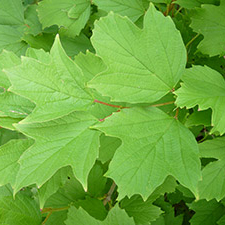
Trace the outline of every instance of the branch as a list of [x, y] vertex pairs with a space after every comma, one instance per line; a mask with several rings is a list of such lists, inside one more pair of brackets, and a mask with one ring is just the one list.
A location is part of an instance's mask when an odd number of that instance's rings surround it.
[[116, 185], [114, 181], [111, 186], [109, 191], [108, 192], [106, 197], [103, 202], [104, 206], [105, 205], [109, 202], [111, 201], [111, 197], [116, 187]]
[[47, 213], [48, 213], [45, 219], [42, 223], [43, 224], [45, 224], [49, 218], [52, 214], [54, 212], [61, 211], [69, 209], [69, 205], [68, 207], [56, 208], [45, 208], [42, 210], [41, 211], [42, 214]]

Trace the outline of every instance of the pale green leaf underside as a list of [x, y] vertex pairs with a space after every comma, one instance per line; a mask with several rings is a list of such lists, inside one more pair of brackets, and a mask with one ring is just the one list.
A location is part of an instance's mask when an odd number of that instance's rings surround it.
[[89, 86], [98, 90], [101, 94], [106, 95], [111, 97], [112, 101], [121, 101], [133, 103], [154, 102], [158, 100], [169, 92], [176, 84], [179, 80], [184, 70], [186, 59], [186, 51], [180, 34], [169, 17], [164, 17], [163, 14], [157, 11], [152, 4], [144, 17], [144, 28], [140, 29], [127, 18], [112, 13], [96, 22], [92, 38], [92, 43], [96, 50], [97, 54], [101, 57], [108, 67], [108, 70], [96, 76], [93, 80], [89, 82]]
[[206, 166], [203, 170], [202, 173], [203, 174], [202, 181], [200, 181], [198, 186], [200, 198], [204, 198], [208, 200], [210, 200], [214, 198], [218, 200], [219, 201], [225, 197], [225, 180], [224, 176], [225, 172], [225, 137], [220, 137], [222, 138], [218, 138], [204, 142], [203, 143], [199, 145], [201, 158], [202, 157], [207, 158], [215, 158], [220, 160], [213, 162], [212, 162], [207, 165]]
[[96, 219], [87, 214], [87, 212], [81, 208], [77, 209], [74, 207], [72, 207], [69, 209], [67, 221], [66, 219], [65, 223], [67, 225], [75, 225], [73, 224], [86, 225], [88, 224], [93, 225], [135, 225], [133, 219], [128, 216], [125, 211], [119, 208], [118, 204], [112, 209], [111, 209], [106, 219], [103, 221], [96, 220]]
[[196, 193], [197, 184], [200, 177], [200, 162], [198, 156], [198, 147], [194, 137], [188, 129], [175, 119], [170, 117], [159, 109], [155, 108], [142, 109], [140, 108], [135, 108], [131, 109], [125, 109], [119, 113], [115, 113], [104, 122], [93, 127], [104, 132], [106, 135], [118, 137], [122, 140], [122, 144], [117, 150], [110, 164], [109, 170], [105, 175], [111, 177], [115, 181], [119, 188], [119, 197], [130, 196], [134, 194], [141, 194], [145, 200], [159, 185], [161, 185], [168, 175], [172, 175], [182, 184], [190, 189], [194, 193]]
[[145, 11], [145, 6], [144, 8], [143, 0], [95, 0], [93, 1], [98, 7], [98, 8], [107, 12], [113, 11], [114, 12], [119, 14], [123, 16], [127, 16], [128, 17], [134, 22], [141, 16], [144, 15]]
[[74, 37], [79, 34], [82, 29], [83, 29], [89, 18], [90, 14], [90, 0], [63, 0], [65, 1], [57, 0], [46, 0], [41, 2], [40, 2], [38, 6], [38, 12], [39, 18], [43, 26], [43, 28], [49, 27], [53, 25], [57, 25], [61, 28], [60, 31], [61, 32], [68, 36], [73, 37]]
[[17, 178], [15, 188], [15, 192], [25, 186], [35, 183], [40, 186], [44, 184], [56, 171], [62, 167], [69, 165], [71, 166], [76, 177], [86, 188], [87, 184], [87, 177], [89, 172], [94, 164], [95, 161], [98, 156], [99, 136], [99, 132], [94, 131], [89, 129], [89, 127], [98, 121], [92, 116], [84, 112], [74, 112], [62, 118], [40, 123], [26, 123], [24, 120], [17, 125], [16, 126], [17, 129], [26, 135], [35, 139], [35, 144], [28, 149], [21, 157], [19, 161], [21, 166]]
[[[27, 98], [36, 103], [36, 107], [30, 116], [26, 117], [26, 121], [34, 122], [41, 121], [46, 121], [50, 119], [58, 118], [71, 112], [75, 111], [85, 110], [93, 101], [91, 96], [84, 85], [84, 80], [82, 72], [78, 66], [67, 56], [63, 49], [57, 36], [54, 44], [51, 50], [50, 54], [42, 52], [38, 57], [40, 57], [44, 54], [43, 60], [41, 59], [38, 60], [30, 57], [23, 57], [21, 65], [5, 70], [12, 84], [10, 90]], [[43, 62], [44, 59], [46, 63]]]
[[225, 52], [225, 44], [224, 40], [225, 32], [225, 1], [221, 0], [221, 2], [220, 6], [210, 5], [202, 5], [202, 7], [194, 12], [191, 18], [192, 20], [191, 26], [195, 32], [200, 33], [204, 35], [204, 39], [202, 40], [198, 46], [198, 49], [204, 53], [209, 55], [212, 56], [223, 54], [224, 56]]
[[191, 108], [198, 105], [201, 110], [205, 110], [206, 109], [211, 108], [213, 112], [212, 115], [212, 126], [214, 126], [211, 132], [219, 131], [221, 135], [225, 132], [225, 115], [224, 111], [225, 107], [225, 81], [221, 74], [214, 70], [206, 66], [202, 67], [203, 66], [194, 66], [193, 68], [187, 69], [182, 77], [183, 82], [180, 89], [174, 93], [177, 95], [176, 103], [178, 107], [184, 107]]

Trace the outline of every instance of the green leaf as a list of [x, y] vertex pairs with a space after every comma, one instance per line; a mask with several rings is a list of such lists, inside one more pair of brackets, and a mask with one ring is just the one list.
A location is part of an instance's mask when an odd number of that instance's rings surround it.
[[201, 4], [214, 4], [218, 3], [218, 0], [187, 0], [189, 1], [185, 0], [176, 0], [176, 4], [179, 4], [181, 7], [189, 9], [192, 9], [196, 7], [201, 7]]
[[43, 28], [49, 27], [53, 25], [58, 25], [60, 29], [60, 33], [62, 33], [67, 36], [74, 37], [80, 34], [80, 32], [84, 27], [88, 20], [90, 15], [90, 0], [63, 0], [63, 5], [61, 0], [47, 0], [40, 2], [38, 5], [38, 12], [39, 18], [43, 26]]
[[210, 225], [217, 224], [217, 222], [225, 213], [225, 208], [222, 204], [217, 202], [216, 200], [212, 200], [208, 202], [205, 200], [202, 200], [195, 202], [191, 205], [191, 209], [195, 211], [196, 212], [192, 218], [190, 222], [191, 222], [191, 225], [202, 225], [202, 224], [206, 225]]
[[225, 215], [221, 217], [217, 223], [219, 224], [217, 225], [224, 225], [225, 223]]
[[130, 199], [126, 197], [126, 198], [121, 201], [120, 206], [121, 208], [126, 210], [127, 214], [131, 217], [133, 217], [136, 224], [150, 224], [150, 222], [156, 220], [162, 212], [159, 207], [154, 206], [150, 201], [143, 201], [143, 200], [140, 195], [135, 195], [130, 198]]
[[192, 20], [191, 26], [195, 32], [200, 33], [204, 35], [204, 39], [202, 40], [198, 46], [198, 49], [205, 54], [207, 54], [211, 56], [219, 55], [221, 54], [225, 55], [225, 47], [224, 38], [223, 38], [225, 34], [225, 1], [221, 1], [221, 2], [220, 6], [210, 5], [202, 5], [200, 9], [196, 9], [191, 18]]
[[95, 198], [92, 198], [88, 196], [85, 196], [87, 197], [83, 200], [79, 200], [78, 203], [89, 215], [98, 220], [104, 220], [106, 217], [108, 212], [103, 204], [104, 203], [100, 200]]
[[157, 3], [161, 3], [170, 4], [172, 0], [151, 0], [151, 2]]
[[178, 107], [184, 107], [191, 108], [199, 104], [199, 110], [205, 110], [211, 108], [213, 112], [212, 115], [212, 126], [214, 126], [211, 132], [219, 131], [221, 135], [225, 132], [225, 116], [224, 112], [225, 102], [225, 81], [223, 77], [216, 71], [206, 66], [202, 67], [203, 66], [194, 66], [193, 68], [187, 69], [182, 77], [183, 82], [180, 89], [178, 89], [175, 93], [177, 96], [176, 103]]
[[103, 168], [101, 163], [97, 161], [91, 170], [88, 177], [88, 189], [87, 189], [89, 194], [93, 197], [101, 197], [105, 194], [104, 192], [107, 180], [107, 178], [102, 176], [104, 173]]
[[166, 213], [166, 214], [160, 216], [157, 220], [152, 222], [151, 225], [172, 225], [170, 224], [177, 225], [182, 225], [183, 219], [183, 215], [180, 215], [175, 217], [174, 215], [174, 211], [172, 209], [171, 211]]
[[107, 68], [102, 59], [89, 51], [87, 51], [86, 54], [83, 54], [82, 52], [76, 56], [75, 57], [75, 61], [80, 68], [82, 69], [85, 79], [86, 82], [89, 81], [96, 75], [107, 69]]
[[9, 52], [4, 50], [0, 55], [0, 86], [5, 89], [8, 89], [11, 85], [10, 81], [9, 81], [7, 76], [6, 75], [2, 70], [3, 70], [3, 68], [7, 69], [20, 64], [21, 62], [19, 58], [13, 52]]
[[8, 186], [2, 186], [4, 187], [0, 187], [0, 224], [9, 225], [40, 225], [42, 220], [40, 210], [38, 205], [36, 201], [29, 196], [24, 193], [21, 192], [17, 194], [15, 200], [13, 197], [12, 193], [12, 189]]
[[23, 36], [23, 40], [27, 42], [28, 43], [30, 47], [38, 49], [44, 49], [44, 50], [49, 52], [53, 44], [55, 36], [55, 34], [50, 33], [42, 33], [36, 36], [30, 35], [32, 34], [27, 34]]
[[120, 199], [126, 195], [129, 197], [135, 194], [139, 194], [145, 199], [160, 185], [161, 185], [168, 175], [174, 176], [180, 183], [189, 188], [192, 192], [196, 194], [197, 183], [200, 178], [200, 162], [198, 156], [198, 146], [191, 132], [178, 121], [156, 108], [150, 107], [145, 109], [140, 108], [124, 109], [119, 113], [115, 113], [104, 122], [93, 127], [96, 128], [108, 135], [120, 138], [123, 142], [116, 152], [110, 164], [109, 170], [105, 175], [112, 178], [119, 187], [119, 195]]
[[186, 62], [186, 51], [180, 35], [176, 29], [170, 17], [165, 17], [159, 12], [151, 4], [149, 9], [146, 14], [144, 20], [144, 28], [140, 29], [136, 26], [127, 18], [111, 13], [106, 17], [102, 18], [96, 23], [92, 40], [93, 45], [96, 50], [97, 54], [101, 57], [108, 67], [108, 70], [96, 76], [93, 80], [89, 82], [89, 86], [96, 89], [102, 94], [111, 97], [112, 101], [120, 101], [132, 103], [148, 103], [157, 101], [169, 92], [176, 84], [179, 80], [184, 70]]
[[204, 125], [205, 126], [211, 126], [211, 118], [212, 112], [209, 108], [208, 110], [200, 111], [196, 111], [191, 114], [187, 119], [185, 123], [185, 126], [189, 127], [194, 126]]
[[0, 146], [5, 144], [12, 139], [17, 139], [24, 138], [24, 134], [23, 136], [22, 134], [15, 131], [10, 130], [2, 128], [0, 128]]
[[104, 163], [112, 159], [113, 158], [114, 154], [117, 149], [121, 144], [122, 143], [120, 139], [113, 137], [105, 136], [103, 133], [100, 137], [100, 144], [99, 153], [99, 157], [98, 159], [103, 163]]
[[148, 2], [145, 0], [146, 1], [140, 0], [99, 0], [95, 0], [92, 2], [97, 5], [99, 9], [108, 12], [112, 11], [119, 14], [123, 16], [127, 16], [129, 18], [134, 22], [138, 20], [138, 18], [145, 14], [146, 9], [144, 3], [144, 2]]
[[39, 196], [40, 208], [44, 208], [43, 207], [47, 199], [57, 191], [60, 187], [64, 185], [64, 184], [68, 179], [69, 167], [64, 167], [60, 169], [43, 185], [42, 185], [38, 192], [39, 192]]
[[21, 139], [19, 140], [12, 140], [2, 146], [0, 146], [0, 186], [2, 186], [9, 183], [13, 186], [15, 183], [16, 176], [19, 169], [19, 165], [18, 161], [23, 152], [33, 144], [33, 140]]
[[23, 41], [22, 40], [23, 35], [23, 31], [19, 30], [16, 29], [11, 26], [5, 25], [0, 25], [0, 51], [4, 49], [7, 50], [12, 51], [19, 56], [24, 54], [27, 48], [27, 44]]
[[176, 187], [177, 187], [177, 183], [175, 179], [171, 176], [167, 176], [167, 177], [163, 183], [155, 189], [153, 193], [149, 196], [147, 200], [148, 202], [152, 202], [152, 203], [158, 198], [166, 192], [167, 193], [169, 193], [174, 192]]
[[86, 189], [87, 185], [87, 177], [98, 155], [99, 137], [100, 133], [89, 129], [89, 126], [93, 125], [97, 120], [89, 114], [84, 112], [75, 112], [58, 119], [40, 123], [26, 123], [25, 119], [15, 126], [18, 130], [30, 137], [35, 138], [35, 144], [26, 151], [19, 160], [21, 166], [16, 180], [15, 191], [16, 192], [23, 187], [35, 183], [40, 186], [44, 184], [56, 171], [62, 167], [69, 165], [71, 166], [76, 177], [84, 186]]
[[72, 207], [69, 209], [68, 218], [65, 223], [67, 225], [75, 225], [73, 224], [85, 225], [89, 224], [94, 225], [135, 225], [133, 219], [129, 218], [125, 211], [119, 208], [117, 204], [113, 209], [111, 209], [107, 217], [104, 221], [99, 221], [95, 219], [89, 215], [82, 209], [81, 208], [77, 209], [74, 207]]
[[94, 51], [94, 50], [89, 39], [82, 33], [80, 35], [74, 38], [72, 38], [65, 36], [60, 36], [60, 37], [62, 44], [63, 47], [68, 55], [69, 56], [73, 58], [74, 58], [74, 56], [81, 52], [84, 52], [89, 49], [90, 51]]
[[8, 90], [0, 94], [0, 102], [1, 102], [0, 106], [0, 110], [6, 114], [4, 115], [6, 115], [13, 118], [24, 118], [29, 115], [35, 106], [32, 102], [25, 98], [13, 93], [8, 89]]
[[5, 128], [11, 130], [15, 130], [14, 126], [11, 124], [15, 123], [17, 123], [22, 119], [20, 118], [13, 118], [8, 116], [1, 112], [0, 113], [0, 127]]
[[24, 22], [23, 8], [22, 1], [14, 0], [9, 0], [11, 1], [5, 0], [1, 0], [0, 3], [0, 24], [3, 25], [9, 25], [14, 26], [23, 24]]
[[49, 56], [51, 59], [50, 63], [44, 63], [40, 60], [36, 60], [32, 58], [26, 57], [22, 57], [22, 64], [13, 68], [5, 70], [12, 84], [10, 90], [27, 98], [35, 102], [36, 106], [31, 115], [26, 118], [26, 121], [34, 122], [43, 121], [60, 117], [76, 110], [76, 111], [85, 110], [92, 101], [92, 97], [84, 85], [83, 76], [82, 72], [79, 68], [66, 54], [63, 49], [57, 36]]
[[42, 26], [40, 22], [39, 21], [37, 13], [37, 5], [29, 5], [24, 13], [25, 20], [26, 26], [27, 27], [25, 32], [29, 34], [31, 34], [35, 36], [42, 32]]
[[225, 169], [225, 137], [221, 137], [223, 138], [218, 138], [204, 142], [199, 145], [201, 158], [202, 157], [207, 158], [215, 158], [220, 160], [216, 161], [215, 161], [208, 164], [202, 171], [203, 175], [202, 179], [199, 183], [199, 196], [201, 199], [204, 198], [207, 200], [210, 200], [214, 198], [218, 200], [218, 201], [224, 198], [225, 196], [225, 181], [224, 177]]
[[67, 219], [67, 212], [69, 211], [65, 210], [62, 210], [64, 211], [60, 211], [52, 213], [51, 216], [50, 216], [45, 224], [46, 225], [65, 225], [64, 221]]

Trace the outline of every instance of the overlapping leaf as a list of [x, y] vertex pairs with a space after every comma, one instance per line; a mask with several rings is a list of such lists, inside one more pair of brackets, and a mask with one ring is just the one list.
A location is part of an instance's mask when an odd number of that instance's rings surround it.
[[144, 14], [146, 10], [146, 4], [148, 7], [148, 1], [146, 0], [103, 0], [94, 0], [94, 2], [98, 7], [98, 8], [107, 12], [113, 11], [114, 12], [119, 14], [123, 16], [127, 16], [128, 17], [134, 22], [141, 16], [144, 15]]
[[12, 84], [10, 90], [27, 98], [36, 103], [36, 107], [30, 116], [26, 117], [26, 121], [43, 121], [60, 117], [76, 110], [85, 110], [93, 101], [90, 94], [84, 85], [84, 80], [82, 72], [78, 66], [67, 56], [63, 49], [57, 36], [54, 44], [51, 50], [50, 54], [42, 52], [38, 59], [27, 57], [23, 57], [21, 65], [5, 70]]
[[225, 45], [224, 41], [225, 31], [225, 1], [221, 0], [221, 2], [220, 6], [210, 5], [202, 5], [200, 9], [196, 9], [195, 13], [193, 13], [191, 26], [194, 30], [195, 32], [200, 33], [204, 35], [204, 39], [199, 43], [198, 49], [204, 53], [209, 55], [211, 56], [218, 55], [222, 54], [225, 55]]
[[104, 221], [101, 221], [97, 220], [89, 215], [82, 209], [81, 208], [77, 209], [75, 207], [71, 207], [68, 214], [68, 218], [65, 223], [67, 224], [65, 225], [71, 225], [76, 224], [85, 225], [89, 224], [96, 225], [135, 225], [135, 224], [132, 218], [128, 217], [128, 216], [125, 211], [119, 208], [117, 204], [113, 209], [111, 209], [107, 217]]
[[188, 9], [192, 9], [196, 7], [201, 7], [201, 4], [215, 4], [219, 2], [218, 0], [187, 0], [189, 1], [185, 0], [177, 0], [176, 3], [180, 5], [180, 6]]
[[10, 183], [12, 185], [16, 184], [15, 183], [16, 176], [19, 169], [19, 166], [18, 161], [20, 157], [27, 148], [31, 146], [33, 142], [32, 140], [26, 140], [20, 139], [18, 140], [12, 140], [4, 145], [0, 147], [0, 186]]
[[179, 80], [184, 70], [186, 59], [186, 53], [182, 39], [179, 33], [176, 29], [171, 19], [165, 17], [151, 5], [144, 18], [144, 27], [142, 30], [137, 27], [127, 18], [111, 13], [107, 17], [103, 18], [96, 22], [92, 41], [97, 53], [101, 57], [108, 67], [108, 70], [96, 76], [89, 84], [89, 86], [96, 89], [104, 95], [110, 96], [113, 101], [121, 101], [133, 103], [153, 102], [158, 100], [169, 92], [176, 84]]
[[212, 120], [211, 124], [214, 126], [211, 132], [219, 131], [221, 134], [225, 133], [225, 116], [224, 112], [225, 106], [225, 81], [223, 77], [216, 71], [206, 66], [202, 67], [203, 66], [194, 66], [193, 68], [187, 69], [182, 77], [183, 82], [180, 89], [175, 92], [177, 96], [176, 103], [179, 107], [184, 107], [191, 108], [197, 105], [199, 105], [200, 110], [204, 110], [210, 108], [213, 110], [212, 116]]
[[8, 88], [12, 85], [11, 84], [6, 75], [2, 70], [3, 68], [8, 69], [18, 65], [22, 62], [20, 60], [14, 53], [6, 51], [3, 51], [0, 55], [0, 88], [2, 91], [0, 94], [0, 100], [1, 104], [0, 105], [0, 110], [5, 113], [3, 114], [6, 116], [13, 118], [23, 118], [27, 116], [33, 109], [35, 105], [27, 99], [21, 96], [11, 92]]
[[41, 213], [37, 202], [29, 196], [22, 192], [17, 194], [15, 198], [13, 198], [12, 190], [10, 186], [6, 185], [8, 186], [4, 186], [0, 187], [0, 224], [7, 225], [15, 225], [13, 224], [20, 225], [40, 225], [41, 221], [42, 221], [41, 217]]
[[106, 175], [114, 179], [119, 188], [120, 198], [126, 196], [131, 196], [138, 193], [145, 199], [163, 182], [168, 175], [172, 175], [182, 184], [191, 190], [196, 193], [197, 184], [200, 177], [200, 162], [198, 158], [198, 147], [194, 137], [189, 130], [176, 120], [170, 117], [159, 109], [155, 108], [142, 109], [140, 108], [135, 108], [131, 109], [126, 109], [119, 113], [114, 114], [104, 122], [93, 127], [102, 131], [107, 135], [117, 137], [122, 140], [122, 145], [117, 150], [110, 164], [109, 169]]
[[213, 158], [218, 159], [218, 161], [212, 162], [207, 165], [206, 166], [203, 170], [203, 176], [202, 181], [199, 182], [199, 194], [200, 198], [204, 198], [208, 200], [214, 199], [214, 198], [218, 200], [218, 201], [224, 198], [225, 196], [225, 180], [224, 176], [225, 170], [225, 137], [221, 137], [223, 138], [218, 138], [204, 142], [199, 145], [200, 149], [200, 153], [201, 157], [206, 158]]
[[201, 224], [208, 225], [217, 224], [217, 221], [224, 215], [225, 211], [225, 207], [220, 203], [215, 200], [212, 200], [208, 202], [205, 200], [199, 200], [201, 201], [193, 202], [190, 208], [196, 212], [195, 214], [190, 221], [191, 223], [191, 225], [203, 225]]
[[17, 176], [15, 187], [15, 192], [25, 186], [35, 183], [38, 185], [43, 185], [48, 179], [52, 177], [55, 172], [62, 167], [69, 165], [71, 166], [76, 177], [86, 188], [87, 184], [87, 177], [98, 155], [99, 137], [99, 132], [94, 131], [89, 129], [89, 127], [98, 121], [92, 116], [84, 112], [74, 112], [64, 117], [46, 122], [38, 123], [26, 123], [25, 120], [16, 125], [16, 128], [23, 133], [35, 139], [35, 144], [26, 151], [21, 157], [19, 161], [21, 166]]
[[90, 14], [90, 0], [64, 0], [63, 2], [60, 0], [45, 0], [41, 2], [40, 2], [38, 6], [38, 12], [39, 18], [43, 26], [43, 28], [49, 27], [53, 25], [58, 25], [60, 28], [60, 32], [63, 33], [68, 36], [73, 37], [74, 37], [80, 33], [81, 29], [83, 29], [89, 18]]

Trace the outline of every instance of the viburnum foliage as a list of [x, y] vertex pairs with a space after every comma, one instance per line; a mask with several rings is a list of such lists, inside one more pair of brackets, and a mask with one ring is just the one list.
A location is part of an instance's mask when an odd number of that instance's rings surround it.
[[0, 177], [0, 224], [5, 225], [187, 225], [225, 225], [225, 51], [225, 0], [39, 0], [0, 0]]

